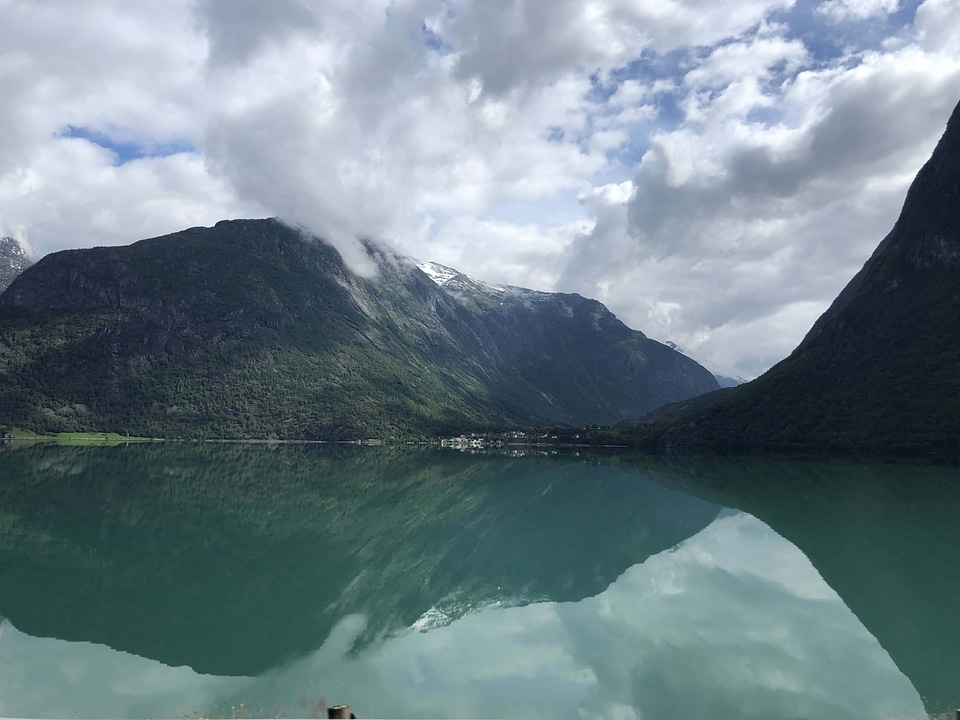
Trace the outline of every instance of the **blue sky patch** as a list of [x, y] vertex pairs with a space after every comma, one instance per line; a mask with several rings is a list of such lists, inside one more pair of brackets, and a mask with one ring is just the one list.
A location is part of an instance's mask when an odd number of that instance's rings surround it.
[[921, 0], [902, 0], [897, 11], [889, 15], [882, 15], [864, 19], [850, 18], [836, 22], [815, 11], [821, 3], [817, 0], [801, 0], [789, 9], [771, 14], [771, 21], [784, 23], [788, 27], [787, 38], [802, 40], [817, 63], [827, 63], [844, 55], [848, 52], [860, 52], [873, 49], [880, 49], [885, 41], [901, 32], [905, 27], [912, 24]]
[[117, 140], [102, 132], [87, 127], [67, 125], [58, 133], [59, 137], [83, 139], [114, 153], [116, 157], [114, 165], [119, 166], [138, 159], [146, 157], [152, 158], [163, 157], [185, 152], [195, 152], [196, 148], [186, 141], [177, 141], [162, 143], [135, 141]]
[[565, 132], [561, 127], [557, 126], [551, 126], [549, 129], [548, 142], [555, 142], [559, 143], [565, 141]]
[[424, 44], [431, 50], [443, 54], [449, 54], [454, 51], [453, 47], [445, 42], [442, 37], [433, 31], [424, 22], [421, 27], [424, 38]]

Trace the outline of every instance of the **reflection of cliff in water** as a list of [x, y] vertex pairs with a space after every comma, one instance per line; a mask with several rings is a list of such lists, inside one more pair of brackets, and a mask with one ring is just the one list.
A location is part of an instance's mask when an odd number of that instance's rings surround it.
[[370, 620], [364, 641], [409, 626], [431, 608], [442, 607], [454, 614], [495, 599], [572, 601], [600, 593], [627, 568], [698, 533], [716, 517], [718, 508], [611, 465], [590, 464], [576, 459], [517, 459], [452, 453], [305, 447], [162, 445], [105, 448], [30, 447], [3, 451], [0, 496], [0, 611], [20, 630], [33, 635], [91, 641], [209, 674], [255, 674], [320, 647], [335, 622], [348, 613], [364, 613]]
[[891, 656], [894, 662], [916, 687], [930, 712], [943, 712], [960, 706], [960, 534], [956, 529], [960, 512], [960, 471], [948, 468], [817, 463], [783, 463], [712, 459], [708, 461], [645, 462], [640, 465], [642, 475], [657, 474], [665, 484], [753, 514], [797, 546]]

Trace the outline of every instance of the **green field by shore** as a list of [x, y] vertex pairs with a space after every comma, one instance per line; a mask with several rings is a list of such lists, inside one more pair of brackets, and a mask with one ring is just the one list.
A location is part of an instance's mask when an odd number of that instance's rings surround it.
[[160, 442], [160, 439], [121, 435], [117, 433], [77, 433], [38, 434], [28, 431], [13, 429], [6, 432], [6, 438], [12, 441], [45, 442], [52, 442], [63, 445], [111, 445], [135, 442]]

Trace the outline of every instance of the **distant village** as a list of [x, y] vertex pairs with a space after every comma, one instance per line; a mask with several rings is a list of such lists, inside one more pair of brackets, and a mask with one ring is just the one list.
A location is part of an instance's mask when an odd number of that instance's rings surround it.
[[498, 433], [478, 433], [464, 434], [457, 437], [446, 438], [441, 440], [441, 446], [451, 448], [464, 450], [469, 449], [501, 448], [505, 446], [516, 445], [552, 445], [561, 441], [580, 440], [579, 433], [568, 438], [562, 438], [557, 434], [517, 431]]

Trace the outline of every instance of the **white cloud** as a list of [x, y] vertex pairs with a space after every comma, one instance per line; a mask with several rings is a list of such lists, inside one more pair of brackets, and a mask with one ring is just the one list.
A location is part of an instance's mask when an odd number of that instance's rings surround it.
[[833, 21], [839, 21], [851, 19], [860, 20], [878, 16], [884, 16], [896, 12], [901, 4], [901, 0], [828, 0], [817, 7], [816, 11]]
[[[358, 234], [387, 239], [409, 254], [450, 264], [484, 279], [597, 295], [631, 324], [657, 338], [667, 334], [702, 359], [736, 374], [752, 375], [791, 350], [817, 307], [825, 307], [890, 226], [909, 179], [929, 152], [960, 89], [960, 11], [953, 0], [926, 0], [916, 12], [915, 27], [890, 28], [875, 50], [822, 57], [824, 43], [794, 31], [791, 0], [749, 0], [732, 6], [699, 0], [404, 0], [235, 2], [224, 0], [89, 0], [0, 0], [0, 232], [26, 238], [41, 253], [64, 247], [123, 242], [232, 216], [279, 215], [329, 238], [359, 264], [353, 241]], [[820, 16], [851, 21], [816, 26], [846, 48], [860, 20], [893, 12], [891, 0], [834, 0], [820, 7]], [[168, 155], [127, 162], [96, 143], [131, 153]]]
[[281, 42], [289, 36], [299, 33], [308, 33], [318, 29], [317, 21], [308, 4], [300, 0], [271, 0], [270, 4], [255, 0], [198, 0], [197, 21], [207, 31], [209, 40], [209, 61], [213, 67], [242, 63], [249, 60], [260, 50], [274, 42]]
[[552, 290], [557, 275], [562, 271], [567, 251], [577, 234], [589, 230], [589, 224], [584, 219], [545, 228], [535, 223], [520, 224], [513, 222], [453, 218], [444, 227], [443, 238], [425, 239], [417, 252], [436, 262], [456, 267], [469, 266], [476, 277], [481, 279], [494, 277], [501, 283], [547, 291]]
[[960, 4], [952, 0], [925, 0], [917, 10], [915, 23], [921, 39], [921, 44], [924, 48], [934, 52], [938, 51], [950, 57], [955, 57], [960, 43]]
[[[771, 67], [779, 74], [801, 65], [806, 54], [793, 42], [760, 37], [717, 49], [686, 76], [685, 121], [675, 130], [655, 134], [637, 170], [633, 199], [607, 207], [604, 221], [575, 244], [561, 287], [588, 287], [586, 293], [601, 295], [616, 313], [655, 337], [671, 339], [719, 370], [752, 377], [789, 352], [894, 223], [907, 185], [940, 136], [960, 88], [960, 56], [929, 53], [914, 43], [886, 53], [870, 52], [771, 83]], [[664, 302], [674, 310], [664, 316]]]
[[459, 76], [479, 79], [485, 92], [501, 96], [517, 89], [535, 87], [573, 69], [581, 68], [589, 72], [618, 66], [636, 58], [647, 48], [663, 53], [682, 47], [709, 45], [743, 32], [761, 20], [772, 10], [790, 7], [794, 0], [748, 0], [731, 6], [700, 0], [597, 0], [587, 3], [576, 0], [528, 1], [520, 0], [495, 0], [491, 2], [455, 2], [454, 18], [447, 29], [460, 52], [457, 65]]
[[[196, 137], [195, 125], [200, 93], [194, 88], [204, 60], [205, 40], [192, 30], [186, 0], [131, 4], [114, 0], [98, 0], [82, 3], [6, 0], [0, 6], [4, 21], [0, 25], [0, 75], [5, 101], [4, 130], [16, 132], [23, 151], [45, 140], [67, 125], [82, 125], [128, 137], [144, 137], [162, 140]], [[3, 143], [3, 159], [9, 164], [14, 144], [8, 140]], [[14, 152], [12, 158], [23, 158], [23, 154]]]
[[202, 156], [187, 152], [121, 164], [116, 155], [86, 139], [62, 136], [71, 127], [136, 147], [148, 154], [168, 144], [188, 146], [201, 138], [205, 100], [199, 81], [206, 52], [205, 38], [193, 29], [193, 15], [188, 2], [146, 2], [137, 4], [108, 0], [81, 3], [4, 1], [0, 5], [0, 91], [4, 97], [0, 125], [0, 232], [22, 236], [41, 254], [60, 248], [125, 242], [215, 220], [226, 214], [250, 213], [256, 206], [236, 204], [230, 189], [207, 172]]
[[42, 254], [65, 245], [78, 246], [112, 245], [175, 231], [200, 224], [212, 224], [221, 219], [249, 211], [250, 206], [239, 206], [228, 187], [207, 173], [203, 159], [192, 153], [181, 153], [162, 158], [144, 158], [116, 166], [113, 153], [85, 140], [61, 138], [43, 144], [37, 149], [29, 169], [0, 177], [0, 193], [16, 211], [0, 214], [0, 233], [26, 238], [34, 249]]
[[[406, 39], [395, 48], [382, 38], [384, 26], [373, 26], [361, 48], [333, 49], [295, 42], [241, 69], [248, 85], [261, 88], [263, 98], [229, 105], [210, 122], [206, 146], [208, 160], [217, 172], [230, 180], [242, 198], [263, 203], [273, 212], [307, 226], [346, 249], [355, 235], [386, 236], [410, 250], [424, 216], [439, 218], [482, 214], [493, 202], [539, 199], [582, 186], [605, 165], [604, 146], [585, 153], [576, 142], [551, 142], [548, 136], [551, 126], [579, 136], [585, 125], [587, 78], [569, 77], [533, 91], [521, 102], [475, 95], [469, 82], [454, 82], [452, 57], [427, 60], [428, 50], [420, 38]], [[271, 85], [266, 79], [291, 66], [298, 71]], [[415, 22], [396, 11], [390, 21], [419, 29]], [[224, 82], [224, 93], [233, 86], [229, 77]], [[350, 61], [336, 60], [346, 51]]]

